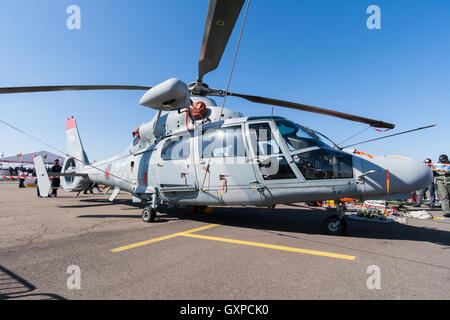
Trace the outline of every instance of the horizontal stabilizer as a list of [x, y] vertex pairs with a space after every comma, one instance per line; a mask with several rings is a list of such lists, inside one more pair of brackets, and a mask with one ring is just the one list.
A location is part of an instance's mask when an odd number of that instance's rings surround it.
[[51, 176], [54, 177], [80, 177], [87, 178], [88, 176], [88, 174], [84, 173], [51, 173]]

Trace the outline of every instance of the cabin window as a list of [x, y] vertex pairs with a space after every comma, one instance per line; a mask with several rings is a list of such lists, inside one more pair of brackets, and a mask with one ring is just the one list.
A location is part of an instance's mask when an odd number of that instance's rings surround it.
[[189, 145], [190, 140], [189, 136], [187, 137], [179, 136], [181, 137], [174, 137], [167, 140], [164, 144], [162, 148], [161, 155], [162, 160], [180, 160], [187, 159], [190, 154], [190, 143]]
[[201, 142], [200, 150], [202, 150], [202, 158], [209, 158], [232, 157], [245, 156], [246, 154], [245, 147], [243, 142], [242, 131], [241, 126], [236, 126], [234, 127], [230, 127], [222, 128], [218, 130], [210, 130], [204, 131], [200, 140]]
[[303, 175], [308, 180], [335, 179], [353, 178], [352, 155], [339, 151], [331, 149], [318, 149], [320, 150], [315, 150], [293, 155], [293, 159]]

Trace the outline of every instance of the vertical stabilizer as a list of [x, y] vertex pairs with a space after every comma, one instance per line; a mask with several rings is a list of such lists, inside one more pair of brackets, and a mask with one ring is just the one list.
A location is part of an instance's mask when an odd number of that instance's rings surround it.
[[[80, 137], [75, 119], [72, 117], [66, 120], [66, 133], [67, 155], [63, 167], [63, 173], [83, 173], [83, 169], [85, 165], [89, 163], [88, 158], [84, 150]], [[62, 179], [62, 185], [66, 191], [77, 191], [85, 189], [89, 184], [89, 179], [81, 177], [71, 177], [67, 176]]]
[[89, 161], [83, 147], [79, 134], [76, 122], [76, 120], [72, 117], [66, 120], [66, 137], [67, 151], [68, 155], [77, 159], [81, 160], [86, 163], [89, 163]]

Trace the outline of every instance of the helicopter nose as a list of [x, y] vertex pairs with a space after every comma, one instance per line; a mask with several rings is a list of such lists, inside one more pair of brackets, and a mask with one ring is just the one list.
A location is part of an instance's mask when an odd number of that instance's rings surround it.
[[404, 161], [401, 161], [390, 169], [390, 173], [392, 176], [392, 181], [391, 192], [394, 193], [409, 192], [422, 189], [426, 187], [432, 182], [433, 176], [431, 168], [422, 162], [416, 160], [410, 159], [399, 159]]
[[425, 188], [432, 182], [433, 176], [431, 168], [422, 162], [409, 158], [390, 156], [371, 159], [372, 169], [374, 169], [378, 172], [372, 176], [368, 176], [367, 184], [365, 183], [367, 194], [379, 194], [382, 189], [389, 194], [404, 194]]

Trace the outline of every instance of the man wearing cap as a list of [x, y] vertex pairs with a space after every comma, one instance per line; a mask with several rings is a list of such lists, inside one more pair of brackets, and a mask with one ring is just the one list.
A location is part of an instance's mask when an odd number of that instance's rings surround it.
[[439, 163], [434, 166], [433, 170], [436, 175], [437, 184], [438, 188], [438, 194], [441, 202], [442, 208], [443, 213], [445, 217], [450, 217], [450, 163], [447, 155], [443, 154], [439, 158]]

